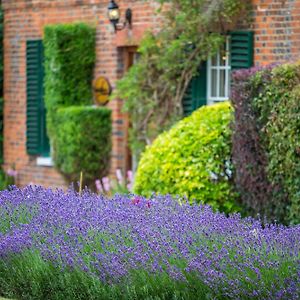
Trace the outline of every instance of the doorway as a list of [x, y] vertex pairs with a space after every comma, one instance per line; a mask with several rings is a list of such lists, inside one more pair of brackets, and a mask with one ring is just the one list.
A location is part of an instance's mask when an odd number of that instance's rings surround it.
[[[124, 169], [125, 175], [129, 169], [135, 171], [136, 167], [136, 162], [135, 162], [130, 149], [129, 144], [129, 132], [131, 125], [130, 118], [128, 114], [129, 113], [124, 113], [124, 144], [123, 149], [124, 165]], [[132, 46], [128, 47], [123, 47], [122, 49], [123, 57], [122, 62], [123, 60], [123, 70], [122, 75], [123, 75], [129, 70], [131, 66], [135, 64], [139, 57], [139, 53], [137, 53], [137, 46]]]

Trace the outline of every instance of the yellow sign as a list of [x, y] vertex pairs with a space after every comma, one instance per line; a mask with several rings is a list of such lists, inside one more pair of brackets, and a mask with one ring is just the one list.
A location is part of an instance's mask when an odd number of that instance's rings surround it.
[[93, 85], [94, 92], [95, 98], [95, 102], [99, 105], [104, 105], [108, 103], [109, 99], [109, 97], [112, 91], [109, 81], [105, 77], [101, 76], [100, 76], [94, 80]]

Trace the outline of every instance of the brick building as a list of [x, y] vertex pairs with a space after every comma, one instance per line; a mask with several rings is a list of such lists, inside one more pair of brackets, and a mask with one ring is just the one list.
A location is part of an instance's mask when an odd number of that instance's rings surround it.
[[[44, 26], [50, 24], [81, 21], [96, 25], [97, 32], [96, 41], [96, 63], [94, 73], [94, 77], [101, 75], [107, 77], [112, 85], [122, 76], [134, 61], [136, 49], [145, 30], [152, 28], [157, 28], [161, 21], [159, 16], [154, 13], [158, 5], [155, 1], [123, 0], [118, 1], [123, 18], [126, 9], [130, 7], [133, 13], [132, 30], [126, 29], [115, 33], [107, 15], [108, 0], [1, 0], [4, 11], [4, 95], [5, 102], [4, 111], [4, 167], [9, 168], [13, 166], [18, 172], [17, 183], [23, 185], [31, 182], [48, 186], [65, 186], [64, 178], [53, 167], [50, 159], [39, 156], [29, 155], [26, 148], [26, 108], [27, 98], [26, 85], [27, 81], [26, 46], [28, 41], [42, 40]], [[245, 31], [233, 32], [224, 48], [224, 53], [230, 52], [231, 56], [223, 57], [221, 51], [217, 60], [213, 57], [205, 65], [206, 72], [202, 72], [202, 77], [196, 78], [190, 88], [185, 99], [185, 108], [187, 113], [203, 104], [223, 100], [228, 97], [230, 81], [230, 69], [249, 66], [253, 64], [258, 65], [297, 59], [299, 55], [300, 45], [300, 0], [252, 0], [253, 8], [253, 21], [250, 27]], [[112, 172], [118, 168], [124, 170], [129, 169], [129, 152], [127, 144], [127, 138], [128, 118], [121, 112], [122, 100], [115, 100], [108, 103], [113, 112], [113, 127], [111, 167]]]

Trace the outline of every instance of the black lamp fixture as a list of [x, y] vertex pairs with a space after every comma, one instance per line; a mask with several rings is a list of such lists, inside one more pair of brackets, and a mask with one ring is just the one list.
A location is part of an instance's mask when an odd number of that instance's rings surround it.
[[123, 24], [119, 24], [120, 14], [119, 7], [115, 1], [113, 0], [111, 0], [108, 6], [108, 16], [111, 23], [113, 24], [115, 31], [124, 29], [127, 25], [128, 23], [128, 26], [131, 30], [132, 24], [132, 11], [129, 7], [126, 11], [125, 16], [125, 22], [124, 20]]

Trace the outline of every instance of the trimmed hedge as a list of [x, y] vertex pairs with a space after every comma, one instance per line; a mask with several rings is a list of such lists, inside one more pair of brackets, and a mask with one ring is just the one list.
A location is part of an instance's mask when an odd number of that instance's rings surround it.
[[45, 27], [43, 40], [45, 52], [45, 102], [47, 110], [47, 127], [50, 138], [56, 134], [55, 122], [55, 112], [60, 107], [66, 107], [76, 105], [88, 105], [92, 104], [92, 85], [93, 69], [95, 61], [95, 43], [96, 33], [95, 28], [83, 23], [76, 23], [72, 24], [67, 24], [49, 25]]
[[0, 164], [4, 163], [3, 162], [3, 143], [4, 139], [3, 132], [3, 128], [4, 122], [3, 118], [4, 102], [2, 96], [0, 99]]
[[3, 70], [3, 40], [4, 36], [3, 27], [3, 11], [1, 5], [0, 8], [0, 164], [4, 163], [3, 162], [3, 108], [4, 104], [3, 97], [3, 81], [4, 77]]
[[[278, 218], [283, 217], [283, 220], [292, 223], [300, 223], [300, 144], [299, 138], [300, 134], [300, 63], [295, 64], [287, 64], [280, 66], [274, 68], [271, 72], [268, 83], [264, 85], [264, 90], [254, 99], [253, 106], [256, 110], [259, 116], [259, 120], [264, 126], [261, 135], [263, 135], [263, 141], [267, 144], [268, 164], [267, 169], [269, 177], [274, 186], [279, 186], [281, 193], [275, 195], [274, 200], [274, 207], [281, 208]], [[257, 81], [263, 77], [258, 73], [253, 80]]]
[[95, 45], [96, 33], [95, 28], [83, 23], [75, 23], [73, 24], [46, 25], [44, 35], [45, 61], [45, 102], [47, 110], [47, 129], [53, 149], [53, 158], [56, 166], [70, 182], [79, 180], [79, 175], [82, 170], [84, 177], [84, 184], [91, 185], [94, 179], [106, 175], [108, 170], [111, 146], [110, 136], [111, 132], [111, 111], [103, 108], [93, 108], [87, 105], [92, 104], [92, 85], [93, 69], [95, 61]]
[[3, 46], [4, 32], [3, 15], [3, 11], [1, 5], [0, 8], [0, 97], [3, 97], [3, 81], [4, 77], [3, 70], [4, 66], [3, 59]]
[[238, 207], [235, 201], [237, 197], [236, 193], [232, 190], [231, 179], [232, 170], [231, 161], [231, 132], [229, 126], [232, 116], [232, 109], [228, 102], [207, 106], [205, 106], [196, 111], [190, 116], [180, 121], [169, 131], [162, 134], [154, 141], [152, 145], [147, 147], [141, 158], [136, 175], [134, 187], [134, 192], [142, 195], [149, 196], [152, 192], [184, 196], [192, 201], [203, 202], [209, 204], [216, 209], [228, 212], [236, 211]]
[[56, 167], [58, 167], [64, 175], [68, 178], [70, 182], [75, 182], [79, 180], [80, 172], [83, 171], [84, 183], [89, 186], [94, 185], [95, 178], [100, 178], [106, 174], [109, 168], [109, 163], [111, 147], [111, 112], [108, 108], [101, 107], [72, 106], [74, 107], [60, 108], [57, 112], [56, 135], [54, 140], [53, 149], [53, 155]]
[[254, 214], [259, 213], [265, 215], [268, 219], [288, 223], [300, 223], [300, 144], [299, 140], [300, 132], [300, 63], [277, 66], [270, 66], [262, 70], [253, 69], [250, 75], [242, 78], [242, 71], [234, 75], [234, 85], [232, 97], [236, 115], [233, 137], [233, 160], [236, 170], [235, 181], [240, 192], [242, 202], [248, 206]]

